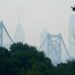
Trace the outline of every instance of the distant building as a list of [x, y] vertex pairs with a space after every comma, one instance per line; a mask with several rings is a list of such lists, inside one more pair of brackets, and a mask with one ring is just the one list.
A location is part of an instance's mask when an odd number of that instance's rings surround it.
[[14, 36], [14, 41], [17, 42], [23, 42], [24, 44], [25, 40], [25, 34], [22, 28], [20, 23], [19, 23], [16, 29]]
[[70, 22], [69, 31], [70, 35], [69, 36], [69, 47], [71, 55], [75, 57], [75, 11], [72, 11], [72, 13], [70, 17]]

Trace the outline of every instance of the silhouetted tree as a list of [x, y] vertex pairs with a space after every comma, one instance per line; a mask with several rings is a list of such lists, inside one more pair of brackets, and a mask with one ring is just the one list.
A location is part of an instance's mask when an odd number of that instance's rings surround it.
[[20, 43], [16, 43], [12, 45], [11, 44], [10, 50], [14, 59], [16, 59], [17, 64], [17, 68], [21, 71], [18, 72], [22, 75], [22, 74], [29, 75], [49, 75], [50, 74], [51, 75], [52, 74], [52, 70], [53, 66], [51, 63], [50, 59], [46, 57], [44, 53], [43, 52], [39, 52], [35, 47], [29, 46], [26, 44]]
[[75, 73], [75, 61], [69, 61], [68, 63], [64, 63], [60, 64], [56, 67], [55, 67], [51, 64], [51, 60], [47, 57], [45, 56], [44, 52], [38, 52], [40, 51], [35, 48], [35, 47], [27, 45], [28, 44], [19, 43], [15, 43], [11, 45], [10, 50], [6, 49], [7, 48], [0, 47], [0, 75], [74, 75]]

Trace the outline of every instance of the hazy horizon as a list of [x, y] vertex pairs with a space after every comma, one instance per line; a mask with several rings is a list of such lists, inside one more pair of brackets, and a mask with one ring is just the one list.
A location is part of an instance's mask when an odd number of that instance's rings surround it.
[[2, 20], [4, 22], [5, 26], [9, 32], [9, 33], [13, 39], [14, 37], [15, 31], [19, 21], [20, 19], [21, 26], [23, 29], [25, 33], [25, 42], [30, 43], [28, 44], [34, 45], [38, 47], [39, 47], [40, 43], [39, 40], [40, 42], [40, 34], [45, 30], [52, 34], [56, 34], [61, 33], [67, 46], [68, 46], [68, 35], [69, 27], [69, 23], [71, 12], [71, 8], [70, 8], [72, 4], [69, 0], [68, 1], [66, 0], [0, 0], [0, 20]]

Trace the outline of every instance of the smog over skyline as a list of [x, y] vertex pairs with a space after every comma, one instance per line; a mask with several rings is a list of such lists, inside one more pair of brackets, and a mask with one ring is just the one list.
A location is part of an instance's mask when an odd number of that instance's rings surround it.
[[[50, 59], [51, 59], [51, 63], [55, 66], [58, 66], [56, 65], [65, 62], [67, 62], [67, 60], [74, 60], [75, 58], [75, 10], [74, 3], [75, 5], [75, 0], [0, 0], [0, 36], [0, 45], [1, 47], [5, 47], [10, 50], [11, 48], [10, 49], [10, 44], [15, 44], [13, 45], [15, 46], [11, 45], [12, 46], [17, 49], [21, 50], [21, 47], [24, 50], [27, 46], [27, 49], [25, 50], [32, 49], [34, 50], [39, 49], [36, 51], [42, 51], [46, 54], [44, 55]], [[29, 49], [28, 46], [28, 44], [29, 45]], [[36, 48], [36, 49], [34, 48], [35, 46]], [[35, 54], [34, 58], [36, 56]], [[21, 42], [23, 43], [18, 43]], [[15, 51], [14, 48], [13, 50]], [[24, 46], [26, 45], [26, 47]], [[33, 51], [32, 53], [34, 53]]]
[[14, 39], [13, 37], [14, 42], [21, 42], [25, 43], [25, 34], [22, 27], [21, 26], [20, 21], [16, 28], [14, 35]]
[[25, 42], [30, 43], [28, 44], [34, 45], [38, 47], [39, 47], [40, 43], [39, 40], [40, 42], [40, 36], [41, 32], [43, 32], [45, 30], [52, 34], [56, 34], [61, 33], [67, 46], [68, 46], [68, 38], [69, 24], [69, 20], [71, 12], [71, 8], [70, 8], [72, 4], [69, 0], [0, 0], [0, 19], [4, 22], [5, 26], [7, 29], [12, 38], [14, 38], [15, 31], [18, 24], [20, 18], [21, 26], [23, 28], [25, 35]]

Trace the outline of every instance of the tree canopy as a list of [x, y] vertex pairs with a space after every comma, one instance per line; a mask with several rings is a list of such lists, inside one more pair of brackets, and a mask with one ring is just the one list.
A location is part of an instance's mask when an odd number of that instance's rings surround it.
[[9, 50], [3, 47], [0, 47], [0, 75], [74, 75], [75, 73], [75, 61], [71, 61], [67, 63], [60, 64], [56, 67], [53, 66], [50, 59], [49, 58], [45, 56], [44, 52], [38, 52], [40, 51], [35, 48], [37, 47], [30, 46], [26, 44], [20, 43], [15, 43], [11, 45]]

